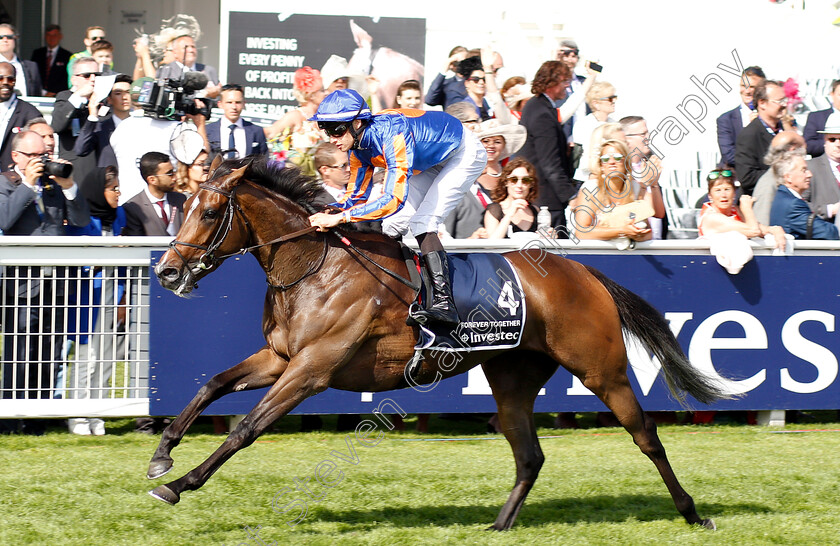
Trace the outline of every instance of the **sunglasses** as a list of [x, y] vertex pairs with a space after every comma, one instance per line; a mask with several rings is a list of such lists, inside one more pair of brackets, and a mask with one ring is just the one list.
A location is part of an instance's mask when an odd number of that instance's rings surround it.
[[558, 52], [563, 57], [571, 55], [579, 56], [579, 50], [577, 49], [562, 49]]
[[611, 159], [616, 162], [621, 162], [624, 158], [624, 154], [614, 153], [612, 154], [607, 154], [600, 156], [600, 162], [604, 164], [608, 163]]
[[121, 193], [120, 187], [118, 186], [114, 186], [116, 187], [106, 188], [105, 189], [106, 191], [110, 191], [116, 193]]
[[76, 76], [86, 79], [88, 79], [92, 76], [99, 76], [103, 73], [99, 72], [85, 72], [81, 73], [75, 74], [73, 75]]
[[733, 175], [733, 171], [726, 169], [728, 170], [718, 170], [712, 171], [708, 174], [707, 179], [709, 181], [713, 181], [721, 177], [727, 178], [731, 178]]
[[105, 38], [105, 36], [91, 36], [89, 39], [94, 42], [95, 42], [106, 39]]
[[15, 82], [16, 80], [16, 76], [0, 75], [0, 82], [4, 81]]
[[486, 82], [485, 77], [471, 77], [466, 79], [469, 81], [476, 83], [482, 83]]
[[167, 172], [163, 173], [159, 173], [155, 176], [163, 176], [172, 177], [175, 175], [175, 171], [176, 170], [172, 169]]
[[840, 137], [828, 137], [824, 140], [826, 140], [830, 143], [834, 143], [840, 140]]
[[535, 178], [528, 176], [524, 177], [520, 177], [510, 176], [505, 180], [510, 184], [523, 183], [527, 185], [531, 185]]
[[350, 124], [345, 122], [319, 122], [318, 127], [326, 133], [329, 137], [339, 138], [343, 136], [350, 128]]
[[599, 98], [598, 100], [606, 101], [612, 103], [613, 103], [616, 101], [617, 97], [617, 95], [611, 95], [611, 96]]
[[346, 162], [338, 165], [328, 165], [327, 167], [334, 169], [344, 170], [348, 168], [349, 164], [350, 163]]
[[15, 39], [15, 35], [11, 34], [2, 34], [4, 35], [0, 35], [0, 39], [6, 39], [11, 40]]

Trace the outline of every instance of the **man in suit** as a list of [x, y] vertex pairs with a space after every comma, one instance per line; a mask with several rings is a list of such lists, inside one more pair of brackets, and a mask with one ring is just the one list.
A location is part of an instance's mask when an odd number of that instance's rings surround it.
[[836, 226], [813, 213], [802, 196], [809, 188], [812, 175], [803, 156], [793, 152], [786, 152], [772, 165], [777, 177], [784, 182], [779, 187], [771, 209], [770, 224], [782, 226], [786, 233], [792, 234], [796, 239], [809, 239], [836, 240], [840, 239], [840, 235]]
[[56, 24], [50, 24], [45, 28], [44, 39], [46, 46], [35, 49], [30, 60], [38, 65], [39, 73], [43, 86], [44, 96], [53, 97], [59, 92], [69, 88], [67, 77], [67, 66], [72, 52], [61, 47], [60, 43], [63, 37], [60, 26]]
[[466, 96], [466, 91], [463, 78], [456, 73], [459, 62], [466, 58], [467, 54], [467, 49], [462, 46], [457, 46], [451, 50], [446, 65], [445, 70], [437, 75], [430, 85], [425, 97], [425, 103], [430, 106], [442, 106], [444, 109], [452, 104], [463, 101]]
[[[752, 195], [754, 199], [752, 209], [757, 221], [765, 225], [770, 225], [770, 213], [780, 182], [776, 177], [774, 169], [770, 168], [759, 178]], [[782, 155], [787, 152], [795, 152], [804, 156], [806, 152], [804, 139], [795, 131], [789, 131], [785, 130], [778, 133], [772, 140], [767, 153], [763, 160], [766, 165], [771, 165]]]
[[226, 158], [242, 158], [253, 155], [267, 155], [268, 149], [263, 129], [241, 118], [241, 114], [245, 104], [243, 87], [237, 84], [228, 84], [222, 87], [219, 106], [223, 111], [223, 117], [216, 121], [206, 125], [207, 137], [213, 152], [224, 152]]
[[71, 88], [57, 94], [53, 111], [51, 125], [58, 136], [58, 153], [59, 157], [73, 163], [77, 180], [82, 181], [96, 166], [96, 162], [93, 156], [86, 157], [80, 160], [74, 149], [77, 137], [88, 122], [89, 110], [89, 103], [94, 87], [95, 79], [99, 72], [99, 65], [92, 57], [82, 57], [75, 62], [72, 69]]
[[826, 220], [833, 221], [840, 210], [840, 113], [834, 113], [829, 116], [824, 129], [817, 132], [824, 138], [824, 154], [808, 161], [808, 168], [813, 174], [809, 189], [803, 193], [803, 199], [808, 202], [813, 212]]
[[735, 152], [736, 140], [742, 129], [748, 125], [757, 115], [754, 104], [754, 92], [756, 87], [763, 84], [766, 78], [762, 69], [757, 66], [751, 66], [744, 70], [741, 76], [739, 84], [742, 103], [738, 107], [726, 112], [717, 118], [717, 137], [721, 158], [721, 164], [730, 167], [735, 165]]
[[121, 74], [116, 77], [115, 82], [106, 100], [109, 111], [102, 116], [100, 109], [101, 104], [96, 97], [88, 101], [88, 117], [77, 137], [74, 147], [74, 153], [80, 157], [88, 156], [93, 151], [97, 167], [117, 166], [117, 161], [115, 153], [110, 143], [110, 138], [118, 124], [129, 117], [132, 108], [130, 91], [132, 83], [131, 76]]
[[[7, 267], [4, 273], [5, 312], [3, 319], [4, 348], [3, 353], [3, 398], [49, 398], [55, 386], [53, 375], [63, 343], [63, 336], [56, 333], [63, 329], [64, 285], [51, 279], [63, 275], [52, 268], [24, 267]], [[72, 177], [66, 178], [45, 175], [45, 167], [41, 156], [47, 151], [42, 137], [35, 132], [24, 130], [15, 135], [12, 144], [13, 169], [0, 174], [0, 227], [6, 235], [30, 236], [65, 235], [65, 223], [75, 226], [86, 226], [90, 219], [87, 205]]]
[[824, 153], [824, 142], [823, 135], [819, 133], [826, 127], [826, 123], [830, 115], [834, 113], [840, 113], [840, 79], [836, 79], [831, 82], [829, 98], [833, 106], [826, 109], [809, 113], [803, 132], [803, 136], [806, 141], [808, 154], [815, 158]]
[[[3, 138], [0, 142], [0, 171], [11, 167], [12, 161], [12, 139], [15, 133], [31, 119], [41, 116], [40, 112], [32, 105], [18, 98], [14, 91], [16, 80], [16, 71], [12, 64], [5, 62], [0, 62], [0, 134]], [[3, 121], [8, 116], [8, 120], [4, 125]]]
[[187, 198], [183, 194], [175, 192], [175, 171], [168, 155], [160, 152], [152, 151], [141, 156], [139, 167], [141, 175], [147, 184], [146, 189], [129, 200], [123, 205], [126, 215], [126, 225], [121, 235], [144, 236], [174, 236], [180, 228], [183, 218], [183, 205]]
[[754, 98], [758, 113], [757, 117], [744, 128], [738, 136], [736, 140], [735, 169], [744, 194], [751, 195], [758, 180], [769, 167], [762, 161], [774, 136], [783, 129], [792, 130], [792, 126], [783, 124], [783, 118], [786, 112], [787, 98], [781, 82], [768, 80], [765, 84], [757, 87], [754, 94]]
[[203, 92], [205, 97], [212, 98], [217, 98], [221, 90], [216, 69], [212, 66], [196, 63], [197, 55], [197, 49], [194, 39], [190, 36], [185, 35], [174, 38], [168, 45], [167, 49], [172, 51], [175, 57], [175, 62], [163, 65], [158, 69], [156, 77], [160, 79], [181, 79], [186, 71], [202, 72], [208, 77], [208, 83]]
[[531, 84], [532, 90], [535, 96], [524, 105], [520, 123], [527, 129], [527, 139], [519, 154], [533, 164], [537, 169], [539, 180], [539, 193], [538, 206], [547, 206], [551, 214], [552, 226], [556, 228], [565, 227], [565, 210], [576, 189], [570, 177], [566, 138], [562, 125], [558, 119], [555, 101], [564, 97], [571, 77], [571, 71], [563, 61], [545, 61], [538, 70]]
[[16, 88], [20, 96], [43, 96], [42, 83], [37, 64], [31, 61], [19, 59], [15, 51], [18, 36], [15, 29], [11, 24], [5, 23], [0, 24], [0, 61], [9, 62], [15, 69], [18, 78], [16, 84]]

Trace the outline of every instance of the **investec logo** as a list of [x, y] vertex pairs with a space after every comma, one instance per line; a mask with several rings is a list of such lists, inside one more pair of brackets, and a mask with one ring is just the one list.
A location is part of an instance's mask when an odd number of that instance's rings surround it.
[[[492, 343], [502, 341], [516, 341], [519, 336], [519, 332], [491, 332], [485, 333], [469, 332], [469, 339], [470, 343]], [[519, 321], [506, 321], [512, 323], [519, 323]]]

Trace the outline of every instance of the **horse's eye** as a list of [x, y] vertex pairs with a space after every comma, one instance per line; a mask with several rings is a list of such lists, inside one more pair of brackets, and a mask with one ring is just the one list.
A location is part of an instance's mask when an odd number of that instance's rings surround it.
[[218, 211], [214, 209], [206, 209], [202, 214], [202, 219], [207, 220], [212, 220], [216, 219], [218, 215]]

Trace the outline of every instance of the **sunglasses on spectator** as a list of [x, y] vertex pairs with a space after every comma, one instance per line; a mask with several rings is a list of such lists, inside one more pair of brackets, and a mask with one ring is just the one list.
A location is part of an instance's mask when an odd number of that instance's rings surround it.
[[15, 39], [15, 35], [11, 34], [2, 34], [4, 35], [0, 35], [0, 39], [6, 39], [11, 40]]
[[5, 81], [14, 82], [16, 81], [16, 77], [14, 76], [4, 75], [0, 75], [0, 82]]
[[79, 73], [73, 75], [86, 79], [88, 79], [92, 76], [99, 76], [103, 73], [99, 72], [82, 72], [84, 73]]
[[170, 170], [164, 173], [159, 173], [155, 176], [162, 176], [173, 177], [175, 174], [175, 170], [173, 169]]
[[558, 52], [563, 57], [571, 55], [579, 56], [579, 50], [577, 49], [562, 49]]
[[718, 170], [712, 171], [708, 174], [707, 179], [709, 181], [713, 181], [721, 177], [728, 178], [732, 177], [733, 173], [732, 171], [727, 169], [728, 170]]
[[519, 177], [511, 176], [506, 179], [507, 183], [513, 185], [517, 183], [522, 183], [527, 185], [531, 185], [534, 181], [533, 177], [528, 176], [524, 177]]
[[786, 106], [788, 102], [788, 98], [784, 98], [782, 99], [769, 99], [771, 103], [772, 102], [773, 102], [782, 106]]
[[475, 83], [479, 83], [479, 82], [483, 83], [486, 81], [485, 78], [486, 77], [481, 77], [473, 76], [475, 77], [471, 77], [467, 78], [467, 81], [470, 81]]
[[91, 36], [89, 39], [94, 42], [106, 39], [104, 35], [101, 36]]
[[336, 138], [342, 137], [350, 128], [350, 124], [345, 122], [319, 122], [318, 124], [319, 128], [325, 132], [328, 136]]
[[830, 143], [834, 143], [840, 140], [840, 137], [826, 137], [825, 141], [826, 140]]
[[614, 153], [612, 154], [607, 154], [600, 156], [600, 162], [604, 164], [608, 163], [611, 159], [616, 162], [621, 162], [624, 158], [624, 154]]
[[616, 101], [617, 97], [617, 95], [611, 95], [611, 96], [599, 98], [598, 100], [606, 101], [612, 103], [613, 103]]
[[119, 186], [115, 186], [113, 187], [106, 187], [105, 189], [106, 191], [110, 191], [116, 193], [121, 193], [120, 187]]
[[335, 165], [328, 165], [327, 167], [334, 169], [344, 170], [348, 168], [349, 164], [350, 163], [346, 162], [341, 164]]

